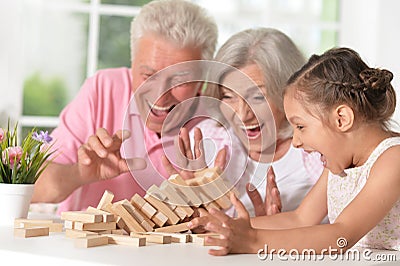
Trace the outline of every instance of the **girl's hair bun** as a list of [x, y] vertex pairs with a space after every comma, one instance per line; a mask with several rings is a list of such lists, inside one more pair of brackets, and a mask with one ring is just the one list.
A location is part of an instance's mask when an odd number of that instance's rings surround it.
[[359, 75], [361, 80], [364, 85], [364, 90], [378, 90], [384, 92], [391, 87], [390, 81], [391, 82], [393, 78], [393, 73], [385, 69], [371, 68], [362, 71]]

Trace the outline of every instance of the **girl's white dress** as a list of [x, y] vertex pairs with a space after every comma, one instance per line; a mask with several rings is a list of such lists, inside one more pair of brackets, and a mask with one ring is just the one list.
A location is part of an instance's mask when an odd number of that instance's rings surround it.
[[[328, 216], [330, 223], [333, 223], [343, 210], [356, 196], [364, 186], [368, 178], [371, 169], [379, 156], [389, 148], [400, 144], [400, 137], [394, 137], [386, 139], [379, 144], [371, 154], [366, 162], [361, 166], [345, 170], [346, 176], [343, 177], [329, 173], [328, 180], [327, 198], [328, 200]], [[390, 211], [376, 226], [362, 238], [358, 242], [355, 246], [379, 249], [383, 249], [400, 250], [400, 198]]]

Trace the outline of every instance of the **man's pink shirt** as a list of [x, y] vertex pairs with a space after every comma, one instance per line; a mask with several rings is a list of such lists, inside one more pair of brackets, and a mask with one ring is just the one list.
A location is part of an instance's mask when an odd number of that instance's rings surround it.
[[[133, 152], [125, 151], [128, 156], [146, 156], [142, 153], [145, 146], [151, 162], [151, 166], [140, 172], [140, 176], [146, 176], [147, 184], [160, 183], [160, 176], [167, 176], [160, 159], [163, 153], [161, 141], [155, 133], [145, 127], [133, 102], [128, 110], [133, 93], [131, 88], [132, 80], [130, 69], [126, 68], [99, 70], [94, 76], [86, 80], [77, 96], [61, 113], [59, 125], [52, 133], [58, 153], [53, 162], [64, 164], [72, 164], [77, 162], [77, 151], [82, 144], [86, 143], [89, 137], [95, 134], [98, 128], [105, 128], [111, 135], [124, 127], [124, 116], [130, 124], [131, 129], [131, 136], [128, 140]], [[58, 212], [69, 210], [81, 210], [91, 206], [97, 206], [104, 190], [111, 190], [115, 195], [114, 200], [130, 199], [134, 193], [143, 195], [147, 185], [143, 188], [136, 181], [129, 172], [111, 179], [85, 185], [77, 189], [64, 201], [60, 204]], [[174, 141], [166, 139], [169, 144]], [[76, 177], [70, 175], [71, 179]]]

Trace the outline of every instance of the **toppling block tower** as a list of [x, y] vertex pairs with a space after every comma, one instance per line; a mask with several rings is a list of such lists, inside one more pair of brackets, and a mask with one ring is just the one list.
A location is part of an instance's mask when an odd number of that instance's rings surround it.
[[[198, 208], [204, 208], [208, 210], [212, 208], [223, 210], [232, 207], [229, 198], [229, 192], [237, 193], [236, 189], [230, 189], [221, 176], [218, 168], [208, 168], [194, 173], [194, 178], [186, 181], [178, 174], [173, 175], [159, 186], [153, 185], [147, 190], [144, 197], [136, 194], [129, 200], [125, 199], [113, 203], [114, 196], [112, 192], [105, 191], [97, 207], [90, 207], [85, 211], [62, 212], [61, 219], [65, 220], [66, 236], [78, 239], [76, 246], [87, 247], [108, 244], [127, 244], [137, 246], [142, 246], [149, 242], [167, 244], [173, 242], [181, 242], [185, 240], [171, 234], [188, 231], [187, 223], [193, 216]], [[104, 241], [104, 236], [108, 237], [109, 242]]]

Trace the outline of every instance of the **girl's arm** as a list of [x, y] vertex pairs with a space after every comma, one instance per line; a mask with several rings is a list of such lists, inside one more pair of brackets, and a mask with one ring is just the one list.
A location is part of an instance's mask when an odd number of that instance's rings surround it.
[[[268, 250], [263, 252], [270, 253], [274, 250], [284, 249], [288, 252], [292, 249], [296, 249], [300, 252], [311, 249], [318, 254], [327, 253], [329, 248], [338, 250], [337, 239], [345, 239], [348, 245], [339, 247], [346, 249], [351, 247], [380, 222], [400, 198], [400, 166], [395, 158], [400, 158], [400, 147], [395, 147], [388, 150], [379, 157], [371, 171], [368, 179], [364, 187], [337, 218], [334, 224], [327, 224], [281, 230], [255, 229], [251, 227], [249, 215], [242, 204], [232, 195], [231, 199], [239, 215], [238, 219], [233, 219], [218, 211], [210, 211], [214, 218], [206, 224], [206, 229], [221, 234], [220, 238], [206, 237], [207, 244], [222, 247], [218, 250], [214, 249], [210, 250], [210, 254], [217, 255], [224, 255], [228, 253], [256, 253], [267, 245]], [[314, 192], [307, 196], [307, 201], [321, 200], [312, 196], [320, 193]], [[302, 204], [301, 208], [313, 206], [309, 203]], [[311, 213], [311, 209], [305, 208], [302, 212]]]
[[303, 200], [302, 202], [296, 210], [288, 212], [279, 213], [275, 215], [267, 216], [262, 216], [251, 218], [251, 224], [253, 228], [268, 229], [285, 229], [308, 226], [319, 224], [327, 214], [327, 198], [326, 196], [328, 171], [325, 169], [320, 178]]

